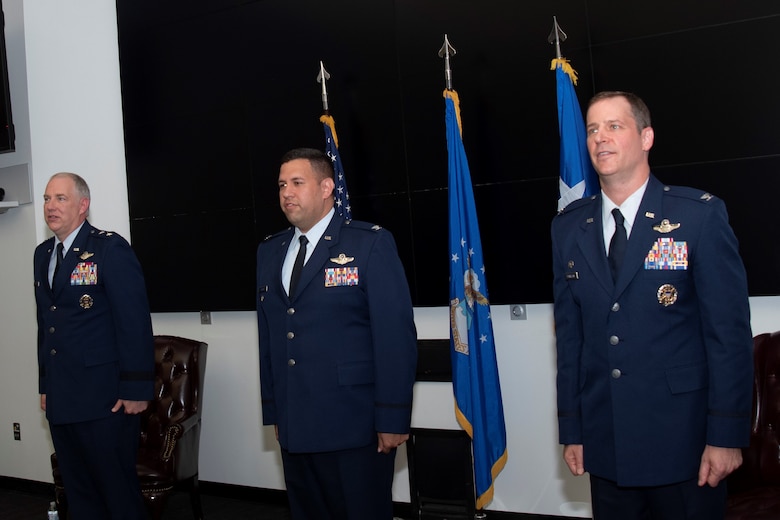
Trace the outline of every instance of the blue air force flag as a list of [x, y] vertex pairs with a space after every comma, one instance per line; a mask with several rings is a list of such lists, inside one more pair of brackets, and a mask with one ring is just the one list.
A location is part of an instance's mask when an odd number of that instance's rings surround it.
[[475, 203], [468, 164], [462, 140], [458, 94], [452, 90], [445, 90], [447, 144], [448, 148], [449, 236], [450, 258], [450, 336], [456, 418], [461, 426], [472, 438], [477, 509], [481, 509], [493, 499], [494, 480], [505, 465], [507, 458], [505, 425], [487, 287]]
[[567, 60], [562, 58], [552, 60], [551, 68], [556, 70], [558, 120], [559, 124], [560, 148], [560, 179], [559, 183], [560, 197], [558, 203], [558, 211], [562, 210], [572, 201], [598, 193], [600, 189], [598, 179], [590, 159], [587, 148], [585, 126], [580, 106], [574, 88], [577, 81], [576, 73]]

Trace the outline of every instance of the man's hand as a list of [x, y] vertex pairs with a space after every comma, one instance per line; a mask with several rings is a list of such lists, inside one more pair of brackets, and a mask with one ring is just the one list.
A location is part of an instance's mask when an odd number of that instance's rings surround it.
[[583, 444], [575, 444], [573, 445], [568, 445], [564, 446], [563, 455], [564, 460], [573, 475], [580, 476], [584, 474], [583, 451]]
[[377, 452], [388, 453], [393, 449], [396, 448], [402, 444], [408, 439], [409, 435], [407, 434], [385, 433], [377, 433], [378, 439], [378, 445]]
[[43, 411], [46, 411], [46, 394], [40, 394], [40, 406]]
[[742, 451], [738, 448], [726, 448], [707, 445], [702, 455], [698, 478], [698, 484], [700, 487], [706, 484], [712, 487], [717, 486], [720, 481], [725, 478], [742, 464]]
[[123, 407], [124, 407], [124, 413], [133, 415], [138, 414], [144, 411], [148, 406], [148, 401], [134, 401], [128, 400], [118, 399], [111, 411], [115, 413]]

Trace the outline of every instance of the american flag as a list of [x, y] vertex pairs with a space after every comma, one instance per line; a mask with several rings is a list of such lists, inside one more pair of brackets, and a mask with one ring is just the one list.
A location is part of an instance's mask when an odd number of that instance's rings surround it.
[[328, 115], [323, 115], [319, 118], [323, 124], [326, 140], [326, 153], [330, 158], [333, 163], [335, 174], [335, 192], [334, 194], [336, 210], [338, 214], [348, 220], [352, 220], [351, 206], [343, 168], [338, 150], [338, 140], [335, 128], [335, 122], [332, 116]]

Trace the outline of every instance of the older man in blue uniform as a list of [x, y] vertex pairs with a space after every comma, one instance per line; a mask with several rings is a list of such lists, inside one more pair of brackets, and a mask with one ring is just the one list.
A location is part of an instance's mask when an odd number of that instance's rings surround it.
[[112, 519], [135, 520], [147, 518], [139, 488], [135, 467], [139, 438], [139, 416], [153, 395], [153, 345], [150, 315], [141, 267], [128, 243], [117, 234], [96, 229], [86, 220], [90, 203], [89, 187], [79, 175], [59, 172], [50, 178], [44, 196], [44, 217], [54, 235], [36, 248], [34, 255], [34, 273], [38, 326], [39, 387], [42, 408], [46, 413], [71, 513], [76, 519]]
[[558, 409], [560, 442], [564, 445], [564, 459], [574, 475], [590, 472], [594, 519], [713, 520], [724, 516], [726, 492], [724, 478], [742, 463], [740, 447], [749, 444], [752, 373], [752, 345], [746, 276], [723, 201], [696, 189], [662, 185], [650, 172], [648, 155], [654, 139], [648, 108], [636, 95], [622, 92], [603, 92], [592, 98], [587, 114], [587, 146], [602, 187], [601, 194], [569, 204], [552, 222], [555, 311], [558, 359]]
[[335, 214], [333, 168], [329, 157], [316, 149], [294, 149], [283, 157], [278, 180], [280, 205], [292, 226], [260, 243], [257, 253], [257, 296], [263, 424], [274, 425], [281, 448], [286, 486], [294, 520], [390, 520], [392, 516], [392, 488], [395, 448], [408, 438], [416, 363], [416, 337], [410, 293], [391, 233], [377, 226], [344, 219]]

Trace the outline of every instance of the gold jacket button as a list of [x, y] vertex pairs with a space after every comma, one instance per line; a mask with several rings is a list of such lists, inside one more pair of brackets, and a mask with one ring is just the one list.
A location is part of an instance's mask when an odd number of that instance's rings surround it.
[[288, 332], [287, 335], [287, 339], [294, 339], [295, 335], [293, 332]]
[[289, 367], [293, 367], [296, 363], [296, 362], [293, 358], [289, 359], [287, 363]]
[[616, 335], [614, 335], [609, 338], [609, 343], [614, 346], [615, 344], [616, 346], [619, 342], [620, 341], [618, 336]]
[[289, 315], [293, 315], [295, 313], [295, 309], [293, 308], [288, 308], [287, 310], [287, 314]]
[[619, 379], [622, 375], [622, 374], [621, 370], [617, 369], [613, 369], [611, 373], [611, 377], [614, 379]]

